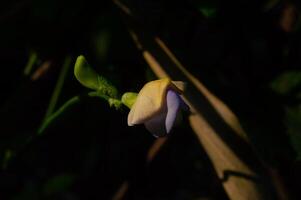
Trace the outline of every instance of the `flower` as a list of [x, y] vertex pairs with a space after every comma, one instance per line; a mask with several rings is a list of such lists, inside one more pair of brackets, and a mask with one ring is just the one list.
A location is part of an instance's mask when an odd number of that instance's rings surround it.
[[138, 124], [145, 124], [146, 128], [156, 137], [160, 137], [165, 136], [171, 131], [175, 123], [181, 116], [181, 110], [189, 109], [188, 107], [182, 99], [180, 95], [183, 92], [184, 84], [183, 82], [172, 81], [167, 78], [158, 80], [152, 81], [146, 84], [140, 91], [134, 104], [133, 104], [128, 116], [128, 125], [131, 126]]

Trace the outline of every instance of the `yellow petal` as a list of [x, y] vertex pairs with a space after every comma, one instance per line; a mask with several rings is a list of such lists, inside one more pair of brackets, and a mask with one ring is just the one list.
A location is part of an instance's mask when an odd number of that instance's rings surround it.
[[166, 94], [166, 91], [171, 82], [170, 79], [164, 78], [166, 79], [163, 79], [152, 81], [148, 83], [141, 89], [135, 102], [128, 116], [128, 125], [132, 126], [131, 125], [143, 123], [146, 120], [150, 118], [155, 114], [160, 111], [160, 110], [164, 104], [165, 99], [164, 98]]
[[[128, 116], [128, 125], [131, 126], [135, 124], [139, 124], [144, 123], [144, 122], [160, 112], [163, 108], [166, 103], [166, 93], [169, 88], [174, 90], [179, 93], [182, 93], [183, 86], [183, 82], [173, 82], [169, 79], [167, 78], [166, 78], [158, 80], [152, 81], [146, 84], [140, 91], [137, 97], [136, 101], [132, 107]], [[176, 86], [180, 86], [179, 88]]]

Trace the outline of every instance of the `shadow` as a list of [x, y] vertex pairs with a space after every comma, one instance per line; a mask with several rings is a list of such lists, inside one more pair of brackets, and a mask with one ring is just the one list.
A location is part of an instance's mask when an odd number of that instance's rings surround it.
[[258, 177], [251, 175], [243, 173], [236, 171], [228, 170], [224, 170], [223, 174], [223, 178], [219, 180], [223, 183], [227, 181], [228, 181], [228, 179], [232, 176], [249, 180], [253, 182], [255, 182], [259, 183], [260, 181], [259, 177]]

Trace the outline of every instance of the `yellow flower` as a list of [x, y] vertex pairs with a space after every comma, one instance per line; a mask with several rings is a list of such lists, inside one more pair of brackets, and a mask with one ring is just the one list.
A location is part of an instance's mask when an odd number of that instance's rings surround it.
[[131, 126], [144, 123], [146, 127], [154, 136], [159, 137], [164, 136], [170, 132], [176, 120], [180, 113], [180, 108], [188, 108], [180, 96], [183, 91], [184, 82], [174, 82], [167, 78], [163, 79], [152, 81], [146, 84], [140, 91], [135, 102], [132, 107], [129, 113], [128, 118], [128, 125]]

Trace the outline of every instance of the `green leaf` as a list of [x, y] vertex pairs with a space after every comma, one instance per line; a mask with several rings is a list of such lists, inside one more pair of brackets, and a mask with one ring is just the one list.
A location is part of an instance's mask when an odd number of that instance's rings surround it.
[[301, 105], [298, 106], [286, 108], [286, 116], [285, 120], [287, 129], [292, 145], [295, 150], [297, 154], [297, 160], [301, 160]]
[[6, 169], [8, 165], [9, 162], [13, 156], [13, 154], [14, 154], [12, 150], [8, 149], [7, 149], [4, 154], [3, 162], [2, 165], [2, 169]]
[[128, 93], [124, 93], [121, 99], [121, 102], [129, 108], [131, 109], [132, 106], [135, 102], [137, 98], [137, 95], [139, 94], [131, 92], [126, 92]]
[[54, 177], [49, 180], [48, 181], [44, 186], [43, 191], [45, 195], [52, 195], [61, 192], [66, 191], [73, 183], [75, 179], [76, 178], [72, 175], [66, 174], [62, 174], [64, 175], [59, 175]]
[[193, 3], [196, 8], [207, 18], [212, 18], [216, 16], [217, 10], [218, 2], [214, 0], [204, 0], [200, 1], [194, 0]]
[[108, 95], [108, 96], [113, 98], [117, 98], [118, 94], [117, 89], [109, 82], [103, 77], [97, 74], [97, 72], [91, 68], [89, 64], [87, 62], [84, 56], [80, 55], [77, 59], [75, 64], [74, 73], [77, 80], [84, 86], [91, 89], [95, 90], [102, 95]]
[[263, 5], [263, 10], [266, 12], [274, 8], [280, 1], [281, 0], [267, 0], [264, 6]]
[[270, 85], [270, 86], [275, 93], [282, 95], [287, 95], [301, 85], [301, 72], [297, 71], [290, 71], [285, 73], [284, 73], [277, 77]]
[[216, 15], [216, 8], [208, 7], [202, 7], [204, 8], [199, 8], [200, 11], [205, 17], [210, 18]]

